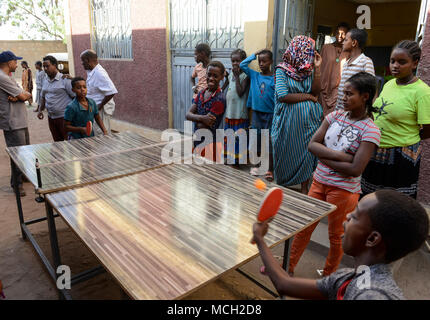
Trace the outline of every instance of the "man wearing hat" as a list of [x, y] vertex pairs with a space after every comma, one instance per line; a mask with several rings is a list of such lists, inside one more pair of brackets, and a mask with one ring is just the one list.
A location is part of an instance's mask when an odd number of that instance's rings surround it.
[[[5, 51], [0, 53], [0, 127], [3, 131], [7, 147], [11, 147], [25, 145], [29, 145], [29, 138], [27, 114], [27, 109], [24, 102], [31, 98], [31, 94], [21, 89], [16, 81], [9, 75], [17, 69], [17, 60], [21, 60], [23, 57], [17, 57], [12, 51]], [[13, 188], [16, 181], [21, 196], [26, 195], [22, 186], [22, 173], [11, 160], [11, 185]]]

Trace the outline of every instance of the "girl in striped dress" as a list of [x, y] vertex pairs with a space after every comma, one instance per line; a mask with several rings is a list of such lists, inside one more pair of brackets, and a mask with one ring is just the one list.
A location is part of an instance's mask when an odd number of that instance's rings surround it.
[[[372, 103], [376, 90], [376, 78], [369, 73], [361, 72], [348, 79], [345, 83], [343, 101], [344, 109], [334, 111], [327, 116], [313, 137], [309, 145], [309, 150], [320, 159], [314, 175], [313, 182], [309, 192], [309, 196], [336, 205], [337, 209], [328, 215], [328, 228], [330, 244], [330, 248], [322, 275], [326, 276], [337, 270], [343, 255], [342, 245], [343, 225], [347, 214], [354, 210], [357, 205], [361, 191], [361, 175], [380, 142], [380, 131], [371, 118], [373, 109]], [[311, 237], [312, 233], [318, 224], [317, 222], [296, 235], [292, 244], [288, 273], [293, 274], [295, 268]]]
[[275, 80], [275, 105], [271, 136], [273, 146], [274, 168], [274, 174], [277, 184], [288, 186], [301, 184], [301, 192], [307, 194], [309, 181], [316, 167], [317, 162], [316, 157], [308, 151], [308, 144], [321, 123], [323, 114], [321, 105], [316, 101], [321, 89], [320, 76], [321, 57], [315, 50], [315, 40], [305, 36], [296, 36], [291, 42], [283, 57], [283, 62], [276, 67]]

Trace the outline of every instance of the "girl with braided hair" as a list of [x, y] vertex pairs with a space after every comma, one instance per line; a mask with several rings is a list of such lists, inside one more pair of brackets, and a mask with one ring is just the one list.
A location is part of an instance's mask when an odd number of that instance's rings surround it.
[[375, 100], [374, 105], [377, 110], [374, 114], [375, 122], [381, 131], [381, 141], [380, 146], [375, 152], [362, 176], [362, 188], [365, 195], [380, 189], [390, 188], [406, 194], [416, 199], [422, 148], [421, 141], [430, 137], [430, 87], [415, 75], [421, 54], [421, 49], [416, 41], [403, 40], [393, 48], [390, 59], [390, 71], [395, 78], [386, 83], [379, 97]]

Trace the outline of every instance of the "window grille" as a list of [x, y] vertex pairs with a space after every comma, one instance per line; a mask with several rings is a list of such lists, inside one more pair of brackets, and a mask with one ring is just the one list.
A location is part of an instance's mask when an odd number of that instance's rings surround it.
[[242, 17], [243, 0], [170, 0], [171, 24], [171, 36], [170, 41], [171, 49], [186, 49], [193, 50], [198, 43], [207, 43], [213, 49], [220, 49], [243, 48], [244, 24]]
[[130, 15], [130, 0], [90, 0], [92, 30], [91, 34], [92, 48], [96, 51], [99, 58], [104, 59], [132, 59], [132, 33]]

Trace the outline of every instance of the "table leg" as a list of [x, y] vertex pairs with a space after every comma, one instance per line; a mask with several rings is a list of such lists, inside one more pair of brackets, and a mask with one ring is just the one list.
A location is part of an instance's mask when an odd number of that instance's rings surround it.
[[[56, 273], [58, 268], [61, 264], [61, 260], [56, 230], [54, 214], [53, 215], [53, 210], [51, 206], [48, 201], [45, 201], [45, 203], [48, 225], [49, 233], [51, 249], [53, 261], [53, 266], [55, 273], [56, 277], [55, 281], [57, 278], [57, 273]], [[58, 290], [59, 298], [62, 299], [63, 295], [60, 290]]]
[[287, 271], [288, 273], [288, 269], [290, 257], [291, 242], [292, 243], [291, 239], [287, 239], [284, 244], [284, 250], [283, 263], [282, 265], [283, 269]]
[[16, 172], [18, 169], [13, 161], [11, 161], [12, 167], [12, 171], [16, 174], [13, 174], [13, 178], [14, 190], [16, 198], [17, 205], [19, 218], [21, 231], [23, 240], [26, 240], [27, 238], [23, 228], [24, 222], [21, 199], [21, 195], [20, 195]]

